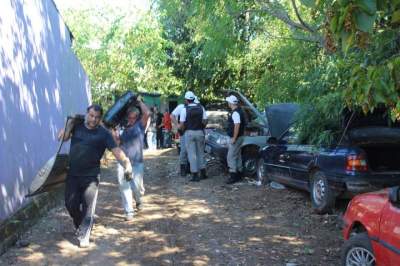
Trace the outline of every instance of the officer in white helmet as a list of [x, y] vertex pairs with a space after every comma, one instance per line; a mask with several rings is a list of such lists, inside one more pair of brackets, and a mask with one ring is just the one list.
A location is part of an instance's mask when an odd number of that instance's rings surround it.
[[203, 179], [207, 178], [205, 167], [204, 149], [205, 145], [205, 139], [204, 128], [207, 122], [207, 115], [205, 110], [203, 106], [198, 103], [195, 103], [196, 97], [193, 92], [187, 91], [185, 94], [185, 99], [186, 105], [184, 109], [182, 109], [180, 116], [180, 128], [185, 130], [185, 136], [186, 148], [190, 165], [190, 171], [192, 175], [190, 181], [199, 181]]
[[184, 129], [179, 129], [179, 123], [180, 115], [183, 109], [185, 109], [186, 103], [182, 104], [180, 104], [172, 111], [171, 115], [171, 119], [173, 123], [173, 124], [178, 126], [178, 131], [180, 139], [180, 151], [179, 155], [180, 173], [181, 176], [184, 177], [189, 173], [189, 166], [188, 157], [186, 149]]
[[231, 110], [228, 117], [228, 127], [227, 132], [231, 139], [228, 147], [227, 160], [230, 176], [226, 183], [229, 184], [235, 183], [241, 179], [242, 166], [241, 149], [246, 122], [244, 113], [239, 104], [237, 97], [233, 95], [229, 95], [226, 99]]

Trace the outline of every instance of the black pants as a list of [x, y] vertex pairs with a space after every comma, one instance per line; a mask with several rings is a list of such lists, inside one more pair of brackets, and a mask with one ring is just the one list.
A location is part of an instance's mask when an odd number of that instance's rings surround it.
[[73, 219], [74, 224], [77, 229], [80, 225], [85, 218], [91, 218], [94, 214], [97, 198], [99, 180], [98, 180], [97, 176], [72, 176], [68, 175], [66, 180], [65, 197], [65, 205], [70, 215]]
[[159, 149], [163, 148], [163, 141], [164, 141], [162, 129], [157, 129], [156, 136], [157, 144], [157, 148]]

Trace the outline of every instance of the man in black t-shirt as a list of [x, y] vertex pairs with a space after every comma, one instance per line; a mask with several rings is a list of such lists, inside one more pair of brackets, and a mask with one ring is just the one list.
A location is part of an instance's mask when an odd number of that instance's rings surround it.
[[156, 129], [157, 129], [156, 133], [157, 149], [162, 149], [163, 147], [163, 138], [162, 129], [163, 131], [162, 124], [162, 120], [163, 116], [161, 112], [159, 111], [158, 110], [156, 106], [154, 109], [156, 116]]
[[69, 168], [66, 180], [65, 197], [65, 204], [68, 211], [73, 220], [74, 225], [77, 230], [79, 243], [80, 247], [87, 247], [89, 243], [90, 232], [93, 225], [93, 218], [96, 202], [98, 189], [100, 168], [100, 161], [106, 149], [110, 149], [117, 159], [124, 167], [126, 175], [131, 175], [132, 169], [129, 159], [125, 155], [123, 151], [117, 146], [110, 132], [99, 124], [103, 113], [101, 106], [97, 105], [92, 105], [87, 108], [87, 112], [84, 123], [73, 125], [73, 121], [69, 120], [66, 131], [62, 130], [59, 133], [59, 139], [67, 140], [71, 138], [71, 143], [69, 156], [70, 160], [69, 164]]

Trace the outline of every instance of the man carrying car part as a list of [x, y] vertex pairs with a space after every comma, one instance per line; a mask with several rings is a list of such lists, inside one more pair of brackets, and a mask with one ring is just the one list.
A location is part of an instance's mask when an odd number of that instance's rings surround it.
[[125, 213], [125, 220], [130, 221], [134, 218], [134, 210], [132, 204], [132, 190], [136, 205], [137, 212], [143, 208], [141, 197], [145, 191], [143, 183], [143, 174], [144, 170], [143, 161], [143, 154], [145, 130], [150, 114], [148, 107], [141, 101], [138, 99], [136, 105], [140, 108], [140, 112], [137, 107], [130, 107], [127, 112], [127, 124], [120, 134], [117, 130], [113, 130], [113, 137], [128, 157], [131, 163], [133, 170], [131, 176], [126, 176], [121, 165], [118, 166], [118, 180], [123, 206]]
[[245, 118], [244, 114], [242, 110], [239, 106], [237, 97], [233, 95], [229, 95], [226, 99], [231, 110], [228, 117], [228, 127], [227, 132], [231, 139], [228, 147], [227, 160], [230, 176], [230, 178], [225, 182], [228, 184], [232, 184], [239, 181], [241, 178], [242, 167], [241, 148], [243, 142], [243, 138], [245, 126]]
[[180, 119], [180, 128], [185, 130], [185, 143], [190, 165], [190, 171], [192, 175], [190, 181], [199, 181], [203, 179], [207, 178], [205, 167], [205, 158], [204, 154], [205, 142], [205, 137], [204, 128], [207, 122], [207, 115], [204, 107], [199, 104], [194, 103], [195, 99], [195, 95], [190, 91], [185, 92], [185, 100], [187, 104], [185, 108], [181, 110]]
[[103, 113], [101, 106], [95, 104], [88, 107], [84, 122], [79, 124], [74, 124], [73, 120], [69, 120], [67, 124], [66, 130], [62, 129], [58, 134], [58, 138], [65, 140], [71, 139], [69, 158], [69, 168], [66, 179], [65, 196], [65, 204], [68, 211], [73, 220], [74, 225], [77, 230], [78, 239], [80, 247], [87, 247], [89, 244], [89, 239], [94, 220], [93, 219], [97, 198], [99, 181], [100, 165], [100, 161], [104, 153], [106, 148], [112, 151], [117, 160], [124, 166], [124, 171], [126, 175], [131, 175], [132, 169], [129, 159], [125, 155], [123, 151], [117, 146], [110, 132], [99, 124]]

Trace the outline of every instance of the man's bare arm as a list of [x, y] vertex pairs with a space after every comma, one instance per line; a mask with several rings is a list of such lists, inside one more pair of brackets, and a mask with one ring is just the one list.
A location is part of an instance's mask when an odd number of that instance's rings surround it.
[[117, 147], [116, 147], [111, 150], [113, 154], [119, 163], [124, 167], [125, 171], [125, 173], [132, 173], [132, 167], [130, 161], [121, 148]]
[[70, 139], [72, 135], [72, 130], [74, 126], [74, 120], [69, 118], [67, 122], [67, 124], [65, 130], [64, 129], [64, 128], [61, 129], [58, 134], [58, 140], [64, 139], [62, 140], [65, 141], [66, 141]]
[[139, 101], [139, 107], [141, 111], [142, 115], [141, 121], [144, 128], [145, 127], [146, 127], [148, 123], [148, 121], [150, 114], [149, 108], [141, 101]]
[[240, 128], [240, 123], [236, 123], [238, 124], [234, 124], [234, 133], [231, 141], [233, 145], [235, 143], [238, 137]]

